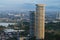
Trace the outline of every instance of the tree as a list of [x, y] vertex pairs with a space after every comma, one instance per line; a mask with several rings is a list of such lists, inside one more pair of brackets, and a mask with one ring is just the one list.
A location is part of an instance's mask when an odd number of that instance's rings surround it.
[[4, 26], [0, 26], [0, 32], [1, 32], [7, 27]]

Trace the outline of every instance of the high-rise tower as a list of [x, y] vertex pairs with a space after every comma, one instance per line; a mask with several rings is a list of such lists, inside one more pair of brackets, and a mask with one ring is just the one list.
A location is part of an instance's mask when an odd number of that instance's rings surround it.
[[45, 5], [43, 4], [37, 4], [36, 7], [36, 12], [32, 11], [30, 11], [30, 36], [32, 37], [36, 36], [36, 39], [40, 40], [44, 40], [45, 28]]
[[56, 14], [56, 19], [59, 20], [60, 20], [60, 14], [59, 10]]
[[30, 36], [33, 37], [34, 37], [35, 29], [35, 12], [34, 11], [30, 11]]
[[35, 33], [36, 39], [43, 40], [44, 39], [45, 29], [45, 5], [43, 4], [38, 4], [36, 5], [36, 9], [35, 22]]

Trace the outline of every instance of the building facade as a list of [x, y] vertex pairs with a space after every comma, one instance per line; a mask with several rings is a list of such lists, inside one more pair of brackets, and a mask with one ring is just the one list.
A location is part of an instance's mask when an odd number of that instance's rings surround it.
[[35, 26], [35, 12], [34, 11], [30, 11], [30, 36], [33, 37], [34, 36]]
[[35, 25], [36, 23], [35, 27], [36, 25], [35, 34], [36, 32], [35, 36], [36, 34], [36, 39], [40, 39], [38, 40], [43, 39], [44, 39], [45, 29], [45, 5], [43, 4], [37, 4], [36, 7], [36, 13], [35, 18], [36, 16], [35, 21], [36, 19]]

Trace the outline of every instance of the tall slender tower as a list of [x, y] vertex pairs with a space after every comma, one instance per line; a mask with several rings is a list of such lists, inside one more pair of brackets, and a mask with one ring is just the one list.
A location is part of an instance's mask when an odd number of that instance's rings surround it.
[[57, 11], [56, 18], [58, 20], [60, 20], [60, 15], [59, 11]]
[[35, 20], [35, 24], [36, 28], [35, 29], [35, 33], [36, 39], [40, 40], [44, 40], [45, 28], [45, 5], [43, 4], [37, 4], [36, 7], [36, 11]]

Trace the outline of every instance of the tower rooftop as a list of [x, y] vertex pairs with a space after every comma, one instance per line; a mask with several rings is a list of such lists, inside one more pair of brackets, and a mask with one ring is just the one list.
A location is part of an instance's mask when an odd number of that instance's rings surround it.
[[45, 6], [45, 4], [36, 4], [36, 6]]

